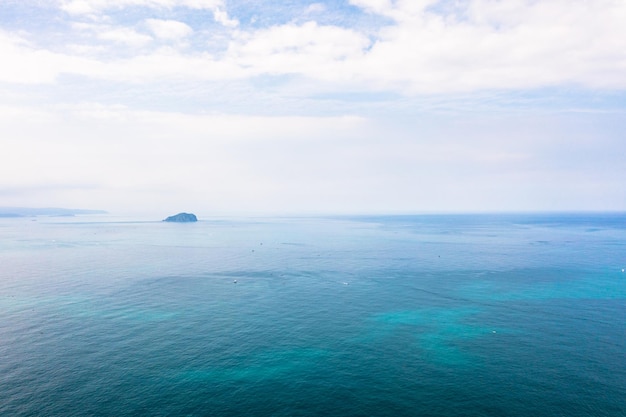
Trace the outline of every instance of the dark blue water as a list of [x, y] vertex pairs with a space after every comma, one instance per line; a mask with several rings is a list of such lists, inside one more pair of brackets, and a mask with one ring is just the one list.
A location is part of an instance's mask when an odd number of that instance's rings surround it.
[[64, 219], [0, 219], [0, 416], [149, 415], [250, 416], [626, 416], [626, 254], [626, 214], [589, 214], [585, 215], [508, 215], [422, 216], [207, 220], [192, 224], [120, 221], [112, 217]]

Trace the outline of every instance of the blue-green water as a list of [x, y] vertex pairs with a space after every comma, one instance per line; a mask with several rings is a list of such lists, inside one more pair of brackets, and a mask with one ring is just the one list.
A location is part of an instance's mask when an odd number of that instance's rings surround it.
[[241, 416], [626, 416], [626, 255], [626, 214], [588, 215], [502, 215], [363, 217], [207, 220], [192, 224], [120, 221], [107, 217], [0, 219], [0, 416], [150, 415]]

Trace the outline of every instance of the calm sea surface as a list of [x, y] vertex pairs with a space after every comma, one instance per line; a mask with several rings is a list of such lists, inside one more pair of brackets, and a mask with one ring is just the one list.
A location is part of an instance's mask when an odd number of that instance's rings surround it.
[[626, 214], [588, 214], [584, 215], [501, 215], [222, 219], [205, 220], [192, 224], [126, 221], [112, 217], [0, 219], [0, 415], [5, 416], [493, 416], [626, 416], [626, 249]]

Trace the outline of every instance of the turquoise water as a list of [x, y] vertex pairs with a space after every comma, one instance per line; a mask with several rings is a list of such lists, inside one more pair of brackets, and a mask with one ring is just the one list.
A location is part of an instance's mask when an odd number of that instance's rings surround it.
[[590, 214], [586, 215], [501, 215], [224, 219], [206, 220], [193, 224], [127, 221], [110, 217], [0, 219], [0, 415], [21, 416], [144, 415], [249, 416], [626, 416], [626, 272], [626, 214]]

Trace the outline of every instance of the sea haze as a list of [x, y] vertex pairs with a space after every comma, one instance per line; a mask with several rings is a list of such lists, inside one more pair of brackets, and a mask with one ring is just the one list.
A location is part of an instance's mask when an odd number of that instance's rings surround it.
[[156, 415], [243, 416], [624, 416], [626, 407], [626, 214], [549, 215], [370, 216], [366, 217], [205, 219], [193, 224], [123, 221], [112, 216], [0, 218], [0, 416]]

